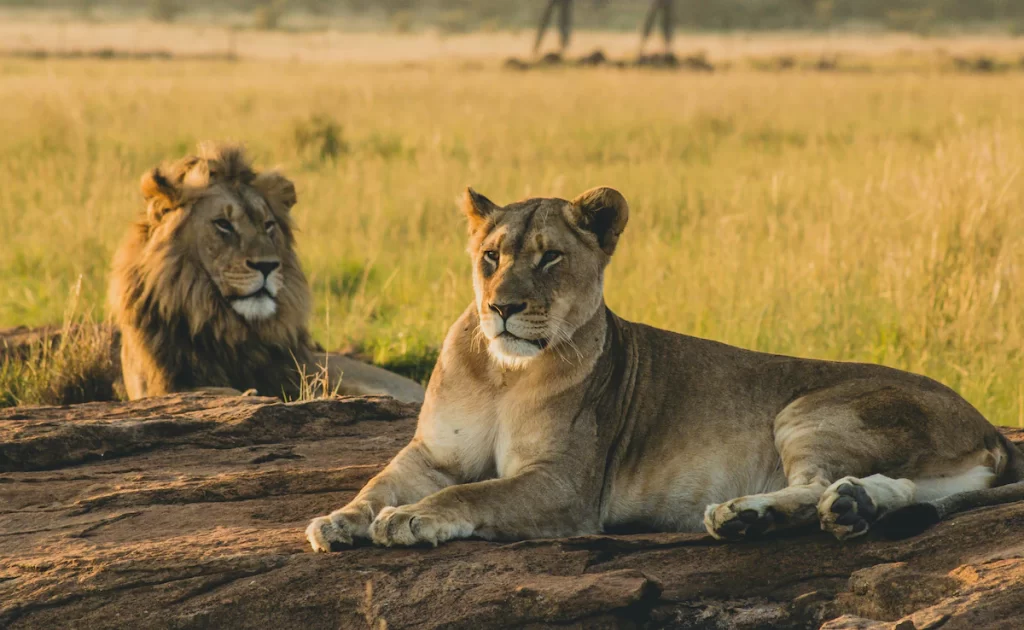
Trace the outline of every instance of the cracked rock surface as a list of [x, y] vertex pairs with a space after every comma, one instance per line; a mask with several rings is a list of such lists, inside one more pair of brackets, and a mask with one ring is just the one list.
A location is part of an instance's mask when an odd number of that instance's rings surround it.
[[[311, 554], [302, 532], [309, 519], [344, 505], [412, 436], [417, 408], [385, 398], [341, 398], [285, 405], [274, 399], [178, 395], [126, 403], [95, 403], [65, 407], [26, 407], [0, 410], [0, 628], [374, 628], [508, 628], [585, 627], [608, 628], [1024, 628], [1024, 502], [961, 514], [913, 539], [892, 542], [871, 536], [842, 544], [815, 530], [761, 541], [726, 544], [698, 534], [611, 535], [506, 543], [463, 541], [432, 548], [385, 549], [363, 546], [333, 554]], [[1024, 432], [1006, 431], [1012, 440], [1024, 440]]]

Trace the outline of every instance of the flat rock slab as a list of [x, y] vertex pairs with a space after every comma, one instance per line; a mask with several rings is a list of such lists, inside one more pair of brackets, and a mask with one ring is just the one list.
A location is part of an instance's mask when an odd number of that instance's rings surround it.
[[385, 398], [342, 398], [287, 404], [269, 398], [180, 395], [134, 402], [0, 410], [0, 628], [374, 628], [636, 627], [651, 628], [1024, 628], [1024, 502], [962, 514], [915, 538], [896, 542], [872, 538], [841, 544], [815, 530], [754, 543], [723, 544], [698, 534], [607, 535], [510, 543], [463, 541], [432, 548], [382, 549], [366, 546], [332, 554], [311, 554], [302, 532], [309, 519], [341, 506], [407, 442], [413, 433], [417, 408]]

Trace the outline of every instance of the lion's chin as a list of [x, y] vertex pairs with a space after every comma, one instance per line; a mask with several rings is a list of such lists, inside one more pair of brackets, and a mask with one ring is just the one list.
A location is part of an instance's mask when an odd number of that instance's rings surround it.
[[518, 370], [524, 368], [543, 351], [536, 343], [505, 334], [501, 334], [489, 341], [488, 351], [492, 358], [504, 368]]
[[257, 321], [267, 319], [271, 317], [276, 313], [277, 307], [276, 301], [268, 295], [260, 295], [250, 298], [234, 300], [231, 304], [233, 309], [247, 321]]

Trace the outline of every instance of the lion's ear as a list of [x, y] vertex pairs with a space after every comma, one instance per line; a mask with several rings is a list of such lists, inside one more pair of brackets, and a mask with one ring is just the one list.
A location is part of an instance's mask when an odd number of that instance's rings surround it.
[[606, 187], [597, 187], [584, 192], [570, 202], [572, 215], [579, 227], [595, 234], [601, 249], [610, 256], [614, 253], [619, 237], [627, 224], [629, 212], [628, 205], [623, 195], [614, 189]]
[[461, 207], [469, 222], [469, 227], [471, 232], [475, 231], [477, 227], [488, 221], [491, 216], [501, 208], [499, 206], [486, 197], [478, 193], [470, 187], [467, 187], [463, 196]]
[[143, 196], [147, 204], [147, 216], [152, 223], [158, 223], [167, 212], [175, 208], [180, 198], [180, 191], [158, 166], [142, 176], [140, 185]]
[[276, 171], [262, 172], [254, 178], [250, 185], [254, 188], [265, 198], [275, 211], [286, 215], [298, 201], [294, 183]]

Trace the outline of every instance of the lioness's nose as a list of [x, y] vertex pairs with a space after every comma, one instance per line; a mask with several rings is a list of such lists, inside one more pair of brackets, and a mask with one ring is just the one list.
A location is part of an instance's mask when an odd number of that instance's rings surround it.
[[249, 268], [260, 271], [265, 278], [269, 276], [272, 272], [280, 266], [280, 263], [276, 261], [267, 261], [255, 262], [247, 259], [246, 263]]
[[526, 308], [526, 303], [519, 303], [497, 304], [488, 304], [490, 309], [498, 314], [504, 320], [506, 320], [514, 314], [524, 311]]

